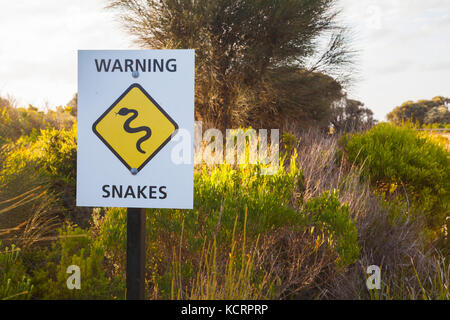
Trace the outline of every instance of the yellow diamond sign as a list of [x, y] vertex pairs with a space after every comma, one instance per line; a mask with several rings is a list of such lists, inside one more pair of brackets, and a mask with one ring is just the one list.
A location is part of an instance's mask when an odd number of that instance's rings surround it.
[[177, 124], [150, 95], [138, 84], [133, 84], [117, 99], [109, 109], [105, 111], [102, 115], [93, 125], [93, 131], [100, 139], [113, 153], [133, 174], [137, 174], [170, 140], [172, 135], [178, 128]]

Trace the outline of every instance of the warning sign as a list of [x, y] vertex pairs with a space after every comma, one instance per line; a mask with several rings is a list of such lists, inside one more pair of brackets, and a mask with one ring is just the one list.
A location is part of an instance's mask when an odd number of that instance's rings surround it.
[[172, 135], [178, 127], [176, 123], [152, 97], [138, 84], [132, 84], [117, 100], [93, 125], [93, 131], [103, 142], [133, 174], [137, 174], [170, 140]]
[[193, 50], [79, 50], [78, 55], [78, 105], [77, 206], [100, 207], [155, 208], [193, 209], [194, 83], [195, 67]]

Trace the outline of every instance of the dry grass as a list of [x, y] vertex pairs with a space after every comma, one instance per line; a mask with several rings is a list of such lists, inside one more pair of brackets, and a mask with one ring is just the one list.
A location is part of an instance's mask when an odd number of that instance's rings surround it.
[[[255, 263], [256, 248], [258, 248], [257, 241], [255, 246], [247, 247], [246, 231], [247, 221], [247, 212], [246, 210], [243, 235], [239, 236], [236, 233], [236, 229], [238, 217], [236, 216], [232, 238], [232, 244], [228, 250], [220, 250], [215, 238], [212, 243], [205, 242], [202, 249], [195, 274], [187, 283], [184, 283], [181, 269], [182, 259], [183, 235], [181, 235], [179, 251], [174, 250], [173, 257], [174, 275], [172, 279], [171, 299], [206, 300], [253, 300], [270, 299], [272, 290], [272, 275], [265, 270], [260, 270], [255, 274], [258, 269]], [[224, 251], [225, 254], [217, 253], [220, 251]]]
[[52, 201], [48, 199], [36, 204], [32, 210], [33, 214], [26, 222], [23, 232], [20, 236], [18, 242], [24, 250], [31, 248], [34, 244], [56, 240], [57, 230], [62, 226], [62, 221], [48, 205]]
[[[3, 215], [14, 215], [18, 210], [27, 212], [25, 220], [12, 227], [0, 229], [0, 239], [4, 240], [4, 244], [13, 243], [17, 245], [23, 250], [31, 248], [34, 244], [56, 240], [57, 230], [61, 225], [62, 222], [54, 210], [56, 206], [52, 197], [48, 195], [46, 190], [42, 191], [42, 188], [37, 188], [14, 198], [9, 201], [5, 201], [10, 205], [0, 211]], [[36, 194], [31, 191], [41, 191]]]
[[348, 205], [358, 230], [358, 239], [361, 250], [361, 254], [357, 263], [351, 266], [321, 288], [323, 297], [334, 299], [363, 299], [371, 297], [365, 286], [367, 275], [365, 271], [369, 265], [379, 265], [383, 271], [384, 279], [391, 279], [397, 276], [397, 285], [405, 287], [401, 295], [406, 295], [408, 291], [421, 289], [417, 282], [416, 273], [412, 267], [412, 262], [420, 278], [430, 277], [430, 267], [433, 257], [425, 247], [425, 243], [421, 234], [422, 229], [419, 222], [408, 220], [405, 208], [404, 219], [393, 221], [390, 208], [387, 204], [383, 204], [380, 198], [373, 193], [368, 183], [360, 178], [361, 169], [339, 158], [338, 137], [327, 135], [312, 131], [299, 134], [299, 143], [297, 147], [299, 151], [298, 166], [304, 170], [305, 182], [305, 189], [302, 196], [306, 200], [319, 195], [326, 190], [335, 189], [340, 189], [339, 197], [341, 202]]
[[277, 295], [273, 298], [282, 299], [286, 298], [307, 299], [319, 298], [322, 293], [319, 289], [329, 282], [336, 276], [337, 272], [335, 262], [337, 255], [328, 248], [324, 234], [319, 233], [312, 228], [307, 230], [296, 230], [290, 227], [285, 227], [267, 234], [262, 237], [255, 256], [255, 263], [257, 270], [264, 270], [264, 273], [277, 285]]
[[57, 196], [50, 190], [46, 181], [33, 172], [33, 167], [29, 169], [9, 177], [5, 181], [0, 191], [0, 240], [3, 240], [5, 245], [13, 243], [22, 249], [27, 249], [33, 246], [34, 244], [52, 240], [57, 233], [57, 229], [61, 224], [61, 219], [59, 214], [61, 211]]

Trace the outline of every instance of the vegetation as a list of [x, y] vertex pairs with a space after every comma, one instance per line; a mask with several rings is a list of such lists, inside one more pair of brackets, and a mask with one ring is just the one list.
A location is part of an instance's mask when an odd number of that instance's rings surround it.
[[32, 292], [33, 286], [31, 283], [30, 279], [26, 274], [25, 268], [21, 263], [19, 259], [20, 250], [14, 246], [10, 247], [3, 248], [0, 241], [0, 248], [5, 251], [0, 252], [0, 298], [5, 299], [23, 299], [30, 298]]
[[419, 125], [450, 124], [450, 112], [448, 109], [450, 102], [449, 98], [439, 96], [429, 100], [421, 100], [417, 102], [409, 101], [404, 103], [400, 106], [395, 108], [392, 112], [387, 115], [388, 120], [396, 124], [400, 124], [407, 122], [418, 123]]
[[29, 104], [28, 108], [17, 108], [14, 99], [5, 99], [0, 96], [0, 146], [5, 143], [11, 141], [15, 141], [23, 135], [27, 135], [38, 132], [40, 129], [51, 128], [63, 129], [64, 128], [71, 128], [75, 120], [71, 114], [72, 107], [60, 107], [56, 108], [56, 111], [50, 110], [47, 112], [40, 111], [35, 107]]
[[[448, 284], [449, 272], [445, 233], [440, 228], [448, 216], [448, 153], [439, 143], [412, 128], [381, 124], [366, 132], [343, 136], [338, 144], [338, 135], [327, 135], [312, 131], [299, 135], [285, 134], [283, 140], [284, 150], [278, 172], [272, 176], [261, 175], [259, 165], [197, 167], [194, 185], [195, 206], [193, 210], [147, 210], [146, 294], [148, 299], [318, 299], [449, 299]], [[76, 210], [64, 191], [74, 184], [75, 127], [68, 130], [44, 129], [4, 145], [2, 155], [0, 202], [0, 235], [4, 243], [0, 252], [2, 284], [0, 291], [2, 299], [123, 299], [125, 295], [126, 214], [124, 209], [96, 209], [88, 214]], [[374, 292], [365, 288], [365, 268], [373, 263], [383, 268], [383, 288]], [[82, 276], [82, 290], [68, 290], [66, 268], [71, 265], [80, 265]], [[427, 219], [426, 228], [422, 227], [421, 218]], [[19, 189], [17, 181], [25, 181]]]
[[372, 185], [385, 196], [398, 197], [404, 197], [408, 207], [408, 213], [413, 214], [418, 212], [425, 215], [428, 228], [436, 232], [444, 231], [450, 212], [450, 153], [438, 142], [428, 135], [424, 135], [409, 127], [398, 127], [388, 124], [381, 124], [366, 133], [357, 134], [348, 139], [344, 139], [345, 148], [349, 162], [364, 165], [363, 175], [371, 180]]

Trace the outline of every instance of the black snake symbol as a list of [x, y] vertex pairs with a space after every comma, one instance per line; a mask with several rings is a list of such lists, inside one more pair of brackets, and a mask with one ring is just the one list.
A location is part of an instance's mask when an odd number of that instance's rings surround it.
[[145, 154], [146, 152], [141, 148], [141, 144], [145, 141], [149, 139], [151, 137], [152, 133], [151, 129], [149, 127], [143, 126], [135, 128], [130, 127], [130, 123], [138, 117], [138, 111], [133, 109], [123, 108], [121, 108], [117, 114], [123, 116], [125, 116], [131, 113], [134, 114], [126, 120], [123, 127], [126, 132], [131, 133], [146, 132], [146, 135], [142, 137], [137, 141], [136, 146], [137, 150], [141, 153]]

